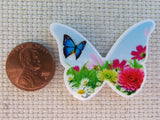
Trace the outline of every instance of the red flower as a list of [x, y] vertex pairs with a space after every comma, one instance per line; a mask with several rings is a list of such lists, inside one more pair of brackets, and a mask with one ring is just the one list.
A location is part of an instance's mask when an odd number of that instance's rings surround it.
[[114, 59], [116, 60], [113, 60], [113, 64], [112, 67], [109, 63], [109, 69], [113, 69], [111, 68], [116, 69], [118, 69], [123, 70], [125, 66], [126, 67], [129, 65], [126, 65], [127, 61], [125, 60], [124, 60], [120, 63], [118, 59]]
[[140, 88], [143, 81], [144, 75], [144, 71], [140, 69], [133, 68], [127, 67], [127, 68], [120, 72], [120, 73], [118, 77], [119, 81], [118, 82], [119, 85], [126, 90], [133, 91], [135, 91], [139, 89]]
[[79, 70], [80, 72], [80, 70], [79, 66], [74, 66], [73, 69], [78, 72]]
[[141, 60], [145, 58], [146, 54], [146, 46], [144, 47], [141, 45], [139, 45], [136, 47], [137, 51], [133, 51], [132, 50], [131, 55], [135, 56], [131, 58], [133, 59], [136, 59]]

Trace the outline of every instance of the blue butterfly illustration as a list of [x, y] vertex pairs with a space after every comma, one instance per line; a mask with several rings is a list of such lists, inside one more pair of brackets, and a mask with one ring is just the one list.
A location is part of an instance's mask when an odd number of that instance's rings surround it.
[[71, 37], [65, 34], [64, 33], [64, 37], [63, 44], [64, 46], [63, 51], [65, 58], [66, 58], [74, 53], [75, 53], [76, 59], [78, 59], [82, 52], [82, 51], [84, 48], [86, 44], [86, 41], [83, 41], [77, 45], [75, 45], [75, 44]]

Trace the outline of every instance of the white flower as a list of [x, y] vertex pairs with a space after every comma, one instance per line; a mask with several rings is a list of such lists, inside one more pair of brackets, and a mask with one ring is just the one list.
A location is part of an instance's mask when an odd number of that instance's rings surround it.
[[87, 78], [83, 79], [81, 82], [81, 86], [86, 86], [87, 82], [88, 84], [89, 79]]
[[100, 84], [102, 83], [98, 82], [96, 84], [98, 87], [102, 85]]
[[80, 97], [87, 98], [95, 91], [90, 87], [88, 86], [83, 87], [83, 86], [76, 92], [82, 96]]
[[92, 88], [88, 86], [86, 88], [85, 86], [85, 90], [88, 92], [86, 93], [93, 93], [94, 92], [93, 88]]
[[68, 75], [67, 78], [68, 81], [71, 81], [72, 80], [74, 76], [72, 75]]
[[79, 89], [77, 93], [79, 94], [83, 94], [87, 92], [86, 91], [82, 89]]

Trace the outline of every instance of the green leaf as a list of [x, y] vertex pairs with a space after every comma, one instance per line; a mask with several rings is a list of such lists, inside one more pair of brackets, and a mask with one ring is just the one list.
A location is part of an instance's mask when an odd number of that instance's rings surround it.
[[97, 62], [98, 64], [99, 69], [102, 70], [103, 70], [103, 67], [99, 64], [101, 63]]
[[79, 87], [81, 84], [82, 79], [88, 78], [87, 79], [89, 80], [87, 84], [87, 86], [88, 86], [94, 89], [97, 87], [97, 82], [103, 83], [97, 78], [98, 71], [94, 69], [90, 70], [90, 69], [85, 68], [85, 64], [80, 70], [81, 71], [77, 72], [72, 68], [74, 67], [69, 68], [67, 72], [67, 75], [71, 75], [69, 74], [73, 75], [73, 79], [70, 81], [69, 82], [70, 85], [72, 83], [73, 84], [72, 87], [74, 87], [79, 88]]
[[88, 62], [88, 61], [82, 66], [81, 70], [85, 70], [83, 69], [87, 67], [86, 66]]
[[107, 60], [105, 63], [105, 66], [108, 70], [109, 68], [109, 64]]
[[121, 89], [120, 85], [116, 85], [116, 87], [120, 92], [121, 90]]
[[134, 91], [123, 91], [124, 94], [125, 92], [128, 96], [136, 92]]
[[134, 62], [134, 68], [141, 69], [139, 68], [143, 68], [143, 67], [135, 58], [133, 62]]
[[75, 73], [75, 71], [72, 66], [71, 68], [69, 68], [66, 74], [68, 75], [72, 74], [73, 76]]
[[109, 65], [107, 64], [109, 64], [107, 60], [102, 66], [102, 70], [105, 69], [109, 69]]
[[64, 62], [69, 66], [71, 66], [68, 62]]
[[144, 67], [142, 66], [144, 65], [142, 65], [135, 59], [133, 60], [126, 61], [130, 64], [130, 67], [139, 69]]
[[133, 65], [132, 60], [131, 60], [126, 61], [130, 64], [130, 67], [134, 68], [134, 63]]
[[112, 68], [113, 70], [113, 61], [110, 61], [110, 65]]

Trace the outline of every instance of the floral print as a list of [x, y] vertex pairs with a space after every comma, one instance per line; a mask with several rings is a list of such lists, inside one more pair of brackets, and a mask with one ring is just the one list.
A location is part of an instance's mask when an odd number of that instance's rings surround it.
[[132, 50], [131, 55], [135, 56], [131, 58], [133, 59], [141, 60], [144, 59], [146, 56], [146, 45], [144, 48], [142, 45], [138, 45], [136, 48], [137, 51], [133, 51]]
[[74, 66], [73, 69], [78, 72], [80, 70], [79, 66]]
[[121, 86], [120, 87], [128, 91], [135, 91], [139, 89], [140, 88], [143, 81], [144, 76], [144, 72], [143, 70], [129, 67], [120, 72], [118, 78], [119, 80], [117, 84]]
[[92, 61], [88, 62], [86, 66], [88, 67], [86, 68], [93, 69], [93, 68], [96, 69], [98, 68], [98, 64], [103, 65], [103, 63], [102, 59], [98, 58], [95, 54], [92, 53], [90, 56], [91, 60]]
[[83, 98], [87, 98], [93, 94], [97, 89], [101, 87], [103, 83], [107, 81], [113, 85], [117, 90], [126, 95], [129, 96], [135, 93], [141, 86], [144, 79], [145, 74], [144, 72], [144, 68], [140, 61], [145, 59], [146, 50], [146, 46], [138, 45], [136, 48], [137, 51], [131, 51], [131, 55], [134, 56], [129, 60], [123, 60], [115, 59], [111, 61], [105, 60], [107, 61], [103, 61], [94, 54], [90, 54], [90, 60], [80, 68], [79, 66], [75, 66], [71, 67], [68, 69], [66, 74], [68, 78], [67, 84], [69, 85], [71, 89], [81, 97]]
[[112, 83], [116, 83], [118, 79], [118, 75], [117, 72], [113, 71], [115, 70], [110, 70], [104, 69], [98, 73], [98, 79], [102, 81], [103, 82], [106, 80], [110, 81]]
[[112, 69], [118, 70], [116, 69], [121, 70], [123, 70], [124, 67], [129, 66], [125, 64], [128, 62], [125, 60], [124, 60], [121, 62], [120, 63], [118, 59], [114, 59], [116, 60], [113, 60], [113, 65], [109, 65], [111, 70]]

